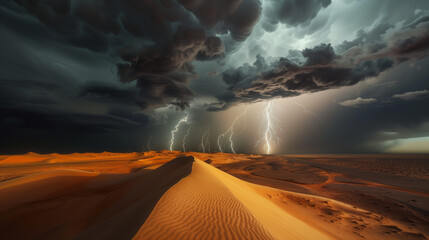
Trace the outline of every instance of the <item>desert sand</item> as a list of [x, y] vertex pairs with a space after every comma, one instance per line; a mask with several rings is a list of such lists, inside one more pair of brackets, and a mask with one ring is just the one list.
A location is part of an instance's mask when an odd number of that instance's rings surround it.
[[142, 153], [101, 153], [0, 155], [0, 239], [429, 239], [429, 158], [425, 156], [374, 155], [322, 156], [276, 156], [186, 152], [155, 151]]

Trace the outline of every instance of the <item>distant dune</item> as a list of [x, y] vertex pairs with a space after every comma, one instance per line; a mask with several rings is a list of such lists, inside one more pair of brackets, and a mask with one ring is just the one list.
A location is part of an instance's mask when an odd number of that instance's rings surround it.
[[[402, 174], [394, 174], [396, 167], [388, 167], [390, 173], [377, 173], [380, 165], [389, 163], [377, 159], [376, 168], [359, 170], [368, 157], [356, 163], [344, 160], [332, 161], [334, 157], [278, 156], [186, 153], [162, 151], [158, 152], [118, 154], [105, 153], [71, 154], [67, 155], [53, 154], [40, 155], [34, 153], [12, 156], [0, 155], [0, 239], [316, 239], [428, 239], [428, 205], [429, 194], [424, 175], [420, 177], [419, 173], [426, 170], [416, 170], [412, 178], [407, 178]], [[413, 164], [421, 164], [423, 169], [428, 162], [423, 158], [413, 160]], [[422, 183], [411, 187], [414, 178]], [[373, 211], [375, 204], [379, 209]]]

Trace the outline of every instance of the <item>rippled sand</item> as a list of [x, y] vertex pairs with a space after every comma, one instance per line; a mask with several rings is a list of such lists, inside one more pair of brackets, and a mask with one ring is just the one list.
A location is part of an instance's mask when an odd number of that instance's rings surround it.
[[406, 166], [407, 156], [280, 156], [186, 153], [162, 151], [143, 153], [126, 153], [49, 154], [41, 155], [33, 153], [22, 155], [0, 156], [0, 239], [424, 239], [428, 239], [429, 185], [425, 177], [428, 160], [423, 156], [408, 156], [413, 165], [422, 165], [405, 171], [400, 169]]

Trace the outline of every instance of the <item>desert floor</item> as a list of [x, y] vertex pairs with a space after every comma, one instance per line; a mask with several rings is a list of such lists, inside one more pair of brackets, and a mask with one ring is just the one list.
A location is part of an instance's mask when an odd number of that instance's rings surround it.
[[0, 155], [0, 239], [260, 239], [429, 239], [429, 156], [419, 155], [246, 155], [239, 154], [153, 151], [141, 153], [96, 153]]

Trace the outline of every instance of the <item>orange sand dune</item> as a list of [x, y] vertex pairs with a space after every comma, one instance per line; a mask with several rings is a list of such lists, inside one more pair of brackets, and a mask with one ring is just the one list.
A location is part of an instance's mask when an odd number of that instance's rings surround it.
[[397, 222], [355, 207], [329, 199], [284, 191], [245, 182], [221, 171], [197, 159], [191, 174], [183, 179], [164, 194], [145, 223], [133, 239], [276, 239], [383, 239], [388, 231], [393, 231], [388, 239], [420, 239], [420, 234], [402, 232], [397, 226], [403, 227]]
[[[353, 164], [351, 168], [331, 166], [317, 160], [278, 156], [190, 153], [186, 156], [179, 152], [157, 152], [117, 154], [113, 153], [64, 154], [51, 154], [41, 155], [32, 153], [14, 156], [0, 156], [0, 193], [0, 239], [174, 239], [428, 239], [426, 212], [428, 197], [424, 178], [420, 177], [422, 170], [412, 170], [417, 179], [396, 175], [382, 178], [368, 170], [360, 173]], [[427, 162], [415, 160], [425, 168]], [[245, 179], [255, 183], [250, 183], [240, 179]], [[340, 202], [332, 198], [345, 200]]]
[[197, 159], [193, 166], [192, 173], [170, 189], [161, 199], [134, 239], [322, 239], [332, 239], [326, 234], [321, 232], [285, 211], [271, 201], [262, 196], [247, 183], [233, 177]]
[[0, 186], [0, 239], [127, 239], [131, 239], [143, 224], [153, 208], [163, 193], [185, 176], [191, 172], [193, 157], [179, 157], [150, 172], [137, 173], [120, 175], [108, 174], [97, 174], [80, 171], [67, 170], [63, 171], [57, 170], [32, 174], [4, 182]]

